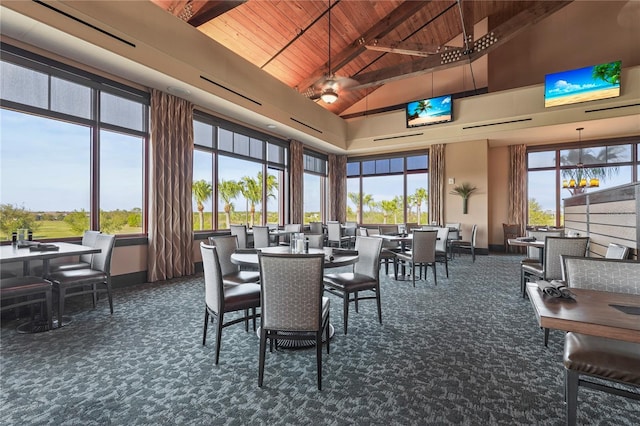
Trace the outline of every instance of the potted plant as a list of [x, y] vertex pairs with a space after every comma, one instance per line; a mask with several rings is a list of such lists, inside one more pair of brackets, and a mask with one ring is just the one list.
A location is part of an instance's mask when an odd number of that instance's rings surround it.
[[470, 196], [477, 188], [466, 182], [454, 187], [454, 189], [449, 193], [455, 195], [459, 195], [463, 200], [463, 214], [467, 214], [468, 210], [468, 199]]

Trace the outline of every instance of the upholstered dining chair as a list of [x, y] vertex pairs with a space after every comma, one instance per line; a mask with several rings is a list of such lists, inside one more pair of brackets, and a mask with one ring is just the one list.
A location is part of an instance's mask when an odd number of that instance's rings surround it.
[[[248, 283], [241, 285], [225, 285], [220, 262], [217, 251], [217, 247], [200, 242], [200, 247], [203, 263], [205, 286], [205, 312], [203, 330], [203, 347], [206, 343], [207, 331], [210, 315], [212, 321], [216, 319], [215, 364], [218, 365], [221, 344], [222, 328], [245, 321], [245, 330], [248, 331], [248, 320], [253, 319], [253, 329], [256, 330], [256, 318], [260, 315], [255, 312], [260, 305], [260, 285], [256, 283]], [[225, 314], [244, 310], [244, 316], [225, 322]], [[251, 315], [248, 314], [251, 309]]]
[[[347, 272], [326, 274], [324, 278], [325, 291], [343, 298], [343, 324], [344, 334], [347, 335], [348, 323], [349, 303], [354, 302], [356, 312], [358, 312], [358, 302], [362, 300], [375, 299], [377, 303], [378, 315], [378, 320], [382, 325], [382, 319], [379, 272], [380, 266], [380, 256], [382, 245], [382, 239], [378, 237], [366, 237], [358, 236], [356, 240], [355, 249], [358, 253], [358, 260], [354, 265], [352, 272]], [[358, 293], [367, 291], [373, 293], [372, 295], [362, 296]]]
[[[433, 272], [434, 284], [437, 285], [436, 262], [436, 253], [437, 231], [423, 230], [414, 230], [413, 235], [412, 248], [410, 252], [404, 252], [396, 253], [397, 262], [396, 263], [396, 268], [400, 267], [400, 262], [410, 264], [413, 285], [415, 288], [416, 266], [420, 267], [420, 271], [425, 267], [425, 280], [426, 278], [426, 268], [431, 266]], [[397, 268], [395, 274], [397, 279]], [[422, 271], [419, 276], [422, 278]]]
[[[560, 230], [545, 231], [535, 230], [526, 230], [527, 237], [532, 237], [538, 240], [544, 241], [547, 236], [554, 237], [560, 237], [564, 236], [564, 231]], [[521, 260], [521, 263], [541, 263], [542, 261], [540, 254], [540, 249], [533, 247], [526, 247], [526, 253], [527, 253], [526, 257]]]
[[439, 227], [435, 229], [437, 233], [436, 248], [436, 263], [443, 263], [445, 267], [446, 277], [449, 278], [448, 265], [448, 255], [447, 250], [448, 242], [448, 238], [450, 230], [446, 227]]
[[247, 230], [246, 225], [230, 225], [230, 229], [231, 235], [235, 235], [237, 238], [238, 248], [248, 248], [248, 241]]
[[324, 235], [322, 234], [305, 234], [305, 238], [308, 240], [310, 249], [311, 248], [319, 248], [319, 249], [323, 248], [324, 242]]
[[521, 235], [522, 226], [519, 224], [509, 224], [503, 223], [503, 239], [504, 249], [506, 253], [513, 251], [513, 252], [520, 253], [521, 247], [510, 246], [508, 243], [508, 239], [514, 239], [523, 235]]
[[351, 237], [343, 235], [340, 223], [336, 221], [328, 221], [327, 224], [328, 235], [327, 242], [329, 246], [333, 246], [335, 243], [339, 247], [343, 247], [343, 244], [349, 244], [350, 238]]
[[[67, 262], [63, 263], [50, 264], [48, 274], [57, 272], [78, 269], [90, 268], [93, 254], [85, 254], [78, 257], [78, 261]], [[100, 231], [96, 231], [87, 230], [83, 234], [81, 245], [90, 247], [94, 247], [97, 237], [100, 233]], [[43, 269], [41, 264], [32, 268], [32, 275], [39, 276], [43, 276]]]
[[24, 276], [22, 277], [14, 277], [4, 278], [0, 280], [0, 311], [28, 305], [39, 304], [44, 305], [42, 318], [46, 318], [49, 331], [53, 328], [52, 289], [52, 283], [42, 278], [34, 276]]
[[310, 222], [309, 225], [309, 232], [312, 234], [323, 234], [324, 232], [323, 226], [322, 222]]
[[269, 226], [253, 226], [253, 236], [254, 242], [253, 247], [257, 249], [258, 248], [270, 247], [270, 241]]
[[217, 247], [217, 253], [221, 267], [224, 285], [234, 285], [252, 283], [258, 283], [260, 278], [258, 271], [245, 271], [231, 261], [231, 255], [239, 248], [238, 243], [237, 236], [233, 235], [209, 236], [209, 244]]
[[289, 245], [291, 240], [291, 235], [290, 233], [298, 233], [302, 232], [302, 225], [298, 223], [294, 224], [285, 224], [283, 230], [289, 233], [285, 235], [280, 237], [280, 245]]
[[475, 262], [475, 255], [477, 232], [477, 225], [475, 224], [472, 226], [470, 238], [469, 240], [450, 240], [451, 250], [452, 248], [452, 254], [454, 250], [458, 252], [462, 249], [470, 251], [472, 257], [472, 261]]
[[96, 308], [97, 298], [100, 293], [106, 293], [107, 295], [111, 314], [113, 314], [113, 301], [111, 287], [111, 262], [113, 249], [115, 241], [115, 235], [100, 234], [96, 236], [94, 247], [102, 250], [92, 256], [90, 268], [86, 268], [60, 271], [49, 274], [48, 278], [53, 284], [53, 292], [58, 296], [58, 317], [59, 327], [62, 327], [63, 323], [65, 300], [67, 298], [90, 293], [93, 297], [93, 307]]
[[267, 339], [271, 342], [270, 348], [278, 347], [278, 339], [295, 340], [315, 340], [318, 390], [322, 390], [322, 336], [325, 336], [327, 353], [329, 353], [330, 330], [329, 325], [330, 299], [323, 296], [323, 284], [324, 254], [271, 254], [259, 253], [259, 265], [261, 276], [261, 318], [258, 386], [261, 387], [263, 383]]
[[[382, 245], [380, 256], [380, 261], [381, 265], [384, 261], [385, 269], [385, 274], [389, 275], [389, 264], [393, 263], [395, 271], [395, 267], [396, 258], [395, 254], [401, 251], [400, 244], [395, 242], [383, 240]], [[362, 236], [377, 236], [382, 234], [380, 227], [372, 227], [368, 228], [360, 228]]]

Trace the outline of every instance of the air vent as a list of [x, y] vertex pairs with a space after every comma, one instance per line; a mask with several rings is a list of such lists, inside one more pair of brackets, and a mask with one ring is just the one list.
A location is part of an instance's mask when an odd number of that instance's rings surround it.
[[308, 128], [322, 134], [323, 133], [322, 131], [304, 123], [292, 117], [290, 117], [291, 120]]
[[500, 122], [492, 123], [477, 125], [463, 127], [463, 130], [477, 128], [493, 126], [508, 124], [516, 123], [521, 122], [532, 121], [532, 118], [528, 118], [524, 119], [514, 120]]
[[631, 107], [640, 106], [640, 103], [636, 103], [634, 104], [625, 105], [610, 107], [602, 108], [590, 110], [585, 110], [585, 113], [590, 113], [616, 109], [625, 108]]
[[424, 134], [425, 133], [413, 133], [415, 134], [410, 134], [406, 135], [396, 136], [381, 138], [377, 138], [373, 139], [374, 142], [381, 141], [397, 139], [412, 137], [416, 136], [420, 136]]
[[112, 38], [131, 47], [137, 47], [134, 43], [128, 41], [118, 36], [89, 23], [70, 14], [54, 7], [50, 5], [38, 0], [34, 0], [35, 3], [45, 7], [53, 11], [77, 22], [99, 32]]
[[200, 78], [216, 86], [233, 94], [251, 102], [257, 105], [262, 106], [262, 103], [259, 102], [240, 93], [234, 90], [220, 84], [208, 78], [201, 75]]

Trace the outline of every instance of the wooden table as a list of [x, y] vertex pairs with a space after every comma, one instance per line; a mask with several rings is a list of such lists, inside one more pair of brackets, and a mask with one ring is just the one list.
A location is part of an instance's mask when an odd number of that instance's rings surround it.
[[543, 294], [536, 283], [528, 283], [527, 292], [537, 318], [540, 327], [575, 332], [590, 335], [640, 343], [640, 315], [625, 313], [612, 305], [630, 307], [640, 310], [640, 295], [626, 294], [574, 288], [570, 289], [575, 295], [575, 300], [549, 297]]
[[62, 257], [77, 256], [85, 254], [98, 253], [101, 251], [100, 249], [71, 243], [60, 242], [53, 243], [60, 248], [56, 251], [32, 251], [28, 248], [18, 248], [13, 245], [4, 245], [0, 246], [0, 264], [4, 264], [18, 262], [23, 262], [23, 275], [29, 275], [29, 262], [35, 260], [42, 260], [43, 264], [43, 277], [48, 274], [50, 260], [56, 258]]

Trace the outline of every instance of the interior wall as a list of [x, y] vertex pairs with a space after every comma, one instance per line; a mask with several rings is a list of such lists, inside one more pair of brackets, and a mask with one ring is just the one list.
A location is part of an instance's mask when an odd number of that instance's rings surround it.
[[622, 67], [627, 68], [640, 65], [640, 2], [636, 0], [629, 1], [575, 1], [511, 40], [489, 54], [489, 90], [492, 92], [530, 85], [543, 83], [546, 74], [583, 67], [616, 60], [622, 60]]
[[489, 186], [488, 209], [489, 221], [488, 242], [489, 246], [496, 245], [502, 245], [504, 241], [502, 224], [507, 223], [509, 202], [511, 195], [508, 191], [509, 167], [509, 150], [506, 145], [501, 147], [493, 147], [488, 150], [488, 188]]
[[[477, 140], [475, 141], [445, 145], [445, 203], [444, 214], [445, 222], [460, 222], [462, 226], [462, 235], [465, 240], [470, 239], [470, 233], [473, 223], [478, 225], [476, 247], [488, 249], [489, 217], [489, 189], [488, 170], [489, 166], [488, 157], [488, 140]], [[470, 197], [468, 203], [468, 214], [463, 214], [462, 207], [462, 198], [457, 195], [449, 194], [454, 187], [466, 182], [478, 188]], [[449, 179], [455, 179], [455, 184], [449, 184]]]

